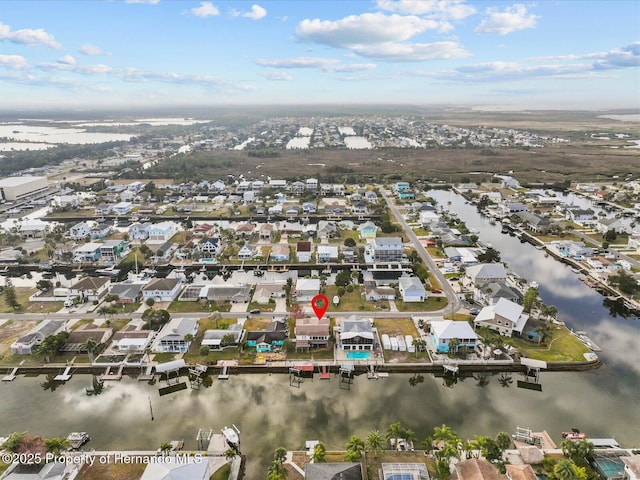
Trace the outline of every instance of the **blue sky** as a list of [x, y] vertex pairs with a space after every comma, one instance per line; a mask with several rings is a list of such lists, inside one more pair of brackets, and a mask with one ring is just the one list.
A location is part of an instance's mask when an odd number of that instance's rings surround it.
[[0, 109], [68, 107], [78, 108], [168, 105], [289, 104], [414, 104], [494, 105], [503, 108], [583, 109], [640, 108], [640, 1], [558, 1], [516, 2], [451, 0], [291, 1], [84, 0], [17, 1], [3, 0], [0, 6]]

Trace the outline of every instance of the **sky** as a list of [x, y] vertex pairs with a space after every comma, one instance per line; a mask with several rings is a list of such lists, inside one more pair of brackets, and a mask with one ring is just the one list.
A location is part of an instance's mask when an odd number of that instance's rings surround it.
[[391, 104], [480, 106], [501, 109], [640, 109], [640, 1], [537, 0], [533, 2], [444, 0], [292, 0], [288, 1], [94, 0], [2, 0], [0, 7], [0, 109], [112, 108], [163, 106], [331, 104]]

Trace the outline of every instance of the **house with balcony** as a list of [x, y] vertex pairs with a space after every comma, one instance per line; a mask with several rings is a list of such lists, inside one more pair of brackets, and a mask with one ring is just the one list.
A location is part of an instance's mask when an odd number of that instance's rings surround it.
[[177, 225], [173, 222], [166, 221], [154, 224], [150, 227], [148, 232], [149, 236], [147, 241], [151, 243], [163, 243], [169, 241], [177, 231]]
[[102, 243], [100, 249], [100, 253], [102, 261], [108, 262], [115, 263], [121, 258], [125, 256], [129, 250], [129, 244], [123, 240], [107, 240]]
[[262, 240], [270, 241], [273, 239], [274, 231], [274, 225], [272, 224], [266, 223], [260, 225], [257, 230], [258, 232], [259, 239]]
[[108, 222], [102, 222], [94, 225], [90, 230], [89, 235], [92, 240], [102, 239], [110, 235], [113, 230], [113, 224]]
[[273, 321], [267, 325], [264, 330], [247, 330], [246, 335], [247, 347], [255, 348], [257, 353], [269, 352], [276, 348], [281, 348], [288, 337], [289, 332], [287, 330], [285, 322], [281, 321]]
[[73, 249], [73, 262], [90, 262], [97, 261], [100, 257], [100, 251], [102, 244], [100, 243], [90, 242], [79, 246]]
[[401, 237], [376, 237], [371, 244], [371, 252], [374, 263], [383, 262], [403, 262], [404, 249]]
[[237, 256], [239, 261], [244, 261], [251, 260], [258, 255], [257, 251], [250, 245], [249, 244], [245, 244], [245, 245], [241, 247], [239, 251]]
[[88, 237], [91, 231], [92, 227], [88, 222], [79, 222], [71, 227], [69, 230], [69, 237], [74, 240], [80, 240], [86, 237]]
[[340, 320], [340, 326], [336, 329], [338, 334], [336, 336], [339, 342], [338, 347], [343, 350], [373, 350], [375, 343], [375, 334], [372, 325], [372, 321], [368, 319], [361, 319], [358, 315], [354, 315], [348, 318], [344, 318]]
[[504, 298], [500, 298], [495, 304], [484, 307], [478, 314], [474, 320], [475, 328], [485, 326], [501, 335], [509, 337], [521, 335], [529, 318], [527, 314], [523, 313], [523, 306], [508, 300]]
[[198, 330], [198, 319], [192, 318], [183, 318], [177, 317], [171, 319], [168, 323], [164, 325], [158, 334], [151, 350], [158, 352], [175, 352], [179, 353], [187, 351], [193, 339], [189, 339], [188, 335], [195, 337]]
[[113, 213], [117, 215], [126, 215], [130, 213], [133, 207], [133, 204], [129, 201], [122, 201], [112, 206], [112, 209]]
[[480, 340], [478, 336], [468, 322], [464, 321], [440, 320], [432, 320], [430, 323], [430, 337], [434, 347], [440, 353], [447, 353], [451, 349], [450, 344], [455, 339], [453, 349], [456, 353], [461, 349], [465, 349], [468, 351], [473, 351]]
[[378, 227], [371, 221], [367, 221], [358, 227], [360, 239], [366, 240], [369, 239], [376, 239]]
[[139, 222], [134, 222], [129, 226], [128, 231], [129, 235], [129, 239], [133, 241], [135, 240], [144, 241], [148, 239], [149, 235], [149, 230], [152, 224], [148, 222], [141, 223]]
[[175, 300], [180, 292], [182, 284], [179, 278], [159, 278], [155, 279], [152, 279], [148, 284], [143, 287], [142, 292], [143, 302], [150, 298], [157, 302], [171, 302]]
[[290, 257], [290, 248], [288, 244], [276, 244], [271, 247], [270, 256], [271, 261], [289, 261]]
[[216, 257], [221, 253], [223, 249], [222, 244], [222, 240], [218, 237], [211, 237], [204, 239], [200, 242], [199, 247], [200, 251], [208, 257]]
[[484, 263], [467, 267], [465, 273], [466, 278], [476, 287], [480, 287], [489, 283], [494, 283], [505, 284], [507, 276], [504, 264], [500, 263]]
[[322, 263], [337, 262], [339, 253], [337, 246], [333, 245], [319, 245], [317, 248], [317, 255], [318, 263]]
[[295, 337], [294, 341], [297, 349], [327, 348], [330, 336], [329, 325], [329, 318], [323, 317], [322, 319], [306, 317], [297, 319], [295, 325], [294, 331]]
[[317, 190], [318, 188], [319, 182], [318, 184], [318, 179], [314, 178], [308, 178], [306, 181], [306, 189], [309, 190]]
[[45, 319], [37, 325], [26, 334], [20, 337], [14, 342], [10, 346], [12, 354], [28, 355], [36, 353], [37, 349], [46, 337], [50, 335], [55, 335], [65, 330], [65, 326], [66, 322], [62, 320]]

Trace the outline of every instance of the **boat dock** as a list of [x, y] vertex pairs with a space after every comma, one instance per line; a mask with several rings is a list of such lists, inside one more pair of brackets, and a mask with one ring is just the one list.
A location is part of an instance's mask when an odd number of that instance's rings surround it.
[[67, 366], [69, 367], [66, 367], [63, 373], [55, 376], [54, 379], [56, 381], [63, 381], [61, 382], [68, 381], [71, 377], [72, 376], [70, 373], [72, 367]]
[[100, 380], [105, 381], [105, 380], [112, 381], [119, 381], [122, 379], [124, 366], [125, 365], [121, 364], [118, 369], [115, 373], [111, 373], [111, 369], [115, 367], [107, 367], [107, 368], [104, 374], [100, 375]]
[[322, 379], [330, 379], [330, 374], [327, 365], [321, 365], [320, 368], [319, 378]]
[[153, 380], [154, 376], [153, 372], [154, 366], [152, 365], [147, 365], [144, 374], [139, 375], [138, 377], [138, 381], [149, 381]]
[[587, 336], [586, 332], [582, 331], [573, 331], [572, 329], [571, 333], [583, 343], [587, 347], [594, 352], [600, 352], [601, 348], [589, 337]]
[[16, 379], [17, 377], [17, 375], [18, 367], [14, 367], [7, 375], [2, 378], [2, 381], [5, 382], [10, 382]]
[[225, 380], [229, 379], [229, 366], [225, 364], [226, 365], [223, 365], [221, 373], [218, 375], [218, 379], [221, 380]]

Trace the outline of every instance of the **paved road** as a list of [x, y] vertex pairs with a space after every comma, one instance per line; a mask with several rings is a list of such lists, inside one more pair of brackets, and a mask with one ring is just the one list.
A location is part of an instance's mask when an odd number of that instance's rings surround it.
[[408, 224], [391, 198], [386, 193], [382, 186], [380, 189], [381, 194], [387, 203], [392, 213], [403, 228], [420, 257], [441, 285], [441, 289], [446, 296], [448, 301], [448, 307], [444, 310], [450, 313], [459, 309], [461, 305], [456, 293], [446, 277], [441, 272], [438, 268], [435, 262], [430, 256], [416, 235]]
[[[640, 261], [620, 252], [615, 249], [616, 245], [610, 245], [608, 250], [614, 255], [618, 258], [625, 260], [630, 263], [633, 267], [640, 268]], [[579, 237], [583, 240], [585, 244], [590, 244], [596, 246], [596, 248], [602, 248], [602, 243], [583, 233], [574, 230], [575, 231], [570, 232]]]

